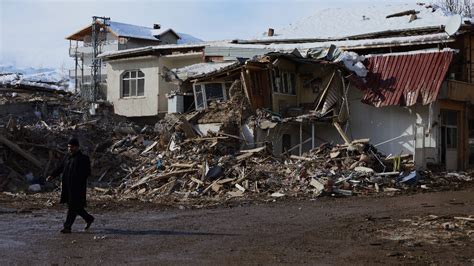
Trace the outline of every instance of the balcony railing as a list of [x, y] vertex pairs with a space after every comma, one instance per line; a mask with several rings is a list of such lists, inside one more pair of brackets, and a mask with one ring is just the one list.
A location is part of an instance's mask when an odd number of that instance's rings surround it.
[[[79, 55], [84, 54], [92, 54], [93, 52], [93, 48], [90, 43], [85, 43], [81, 46], [71, 45], [69, 48], [69, 56], [71, 57], [75, 57], [76, 53]], [[101, 52], [111, 51], [115, 51], [118, 50], [118, 41], [108, 41], [103, 44], [101, 48]]]

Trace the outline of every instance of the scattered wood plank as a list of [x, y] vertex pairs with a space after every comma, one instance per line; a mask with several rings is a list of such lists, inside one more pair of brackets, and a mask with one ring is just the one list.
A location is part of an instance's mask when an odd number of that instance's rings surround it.
[[142, 155], [146, 154], [147, 153], [153, 149], [158, 143], [158, 141], [154, 141], [154, 143], [153, 143], [146, 148], [141, 154]]
[[196, 166], [196, 163], [187, 164], [185, 163], [174, 163], [176, 164], [172, 164], [171, 167], [180, 168], [191, 168]]
[[260, 152], [266, 149], [266, 146], [262, 146], [264, 147], [253, 148], [255, 149], [243, 150], [238, 151], [241, 153], [255, 153]]
[[194, 182], [200, 185], [204, 185], [204, 182], [194, 177], [189, 178]]
[[238, 139], [239, 140], [244, 141], [244, 139], [240, 137], [233, 135], [222, 132], [218, 132], [215, 134], [226, 136], [232, 138]]
[[454, 217], [454, 219], [459, 220], [467, 221], [472, 222], [474, 222], [474, 218], [472, 217]]
[[41, 169], [42, 167], [42, 163], [32, 155], [21, 148], [16, 144], [3, 136], [0, 135], [0, 143], [2, 143], [32, 163], [37, 167]]
[[235, 184], [235, 187], [241, 191], [244, 192], [246, 191], [245, 188], [238, 184]]
[[290, 157], [291, 159], [300, 160], [308, 161], [312, 161], [313, 159], [308, 157], [293, 155], [291, 155]]
[[195, 138], [197, 136], [192, 127], [190, 123], [185, 118], [181, 116], [179, 119], [179, 120], [181, 123], [181, 128], [184, 132], [187, 138]]
[[344, 141], [346, 145], [350, 144], [351, 141], [350, 140], [344, 132], [338, 122], [334, 121], [333, 124]]
[[399, 17], [409, 15], [415, 15], [419, 13], [419, 11], [413, 10], [409, 10], [405, 11], [396, 13], [386, 16], [386, 18]]
[[180, 175], [188, 173], [192, 173], [200, 170], [198, 169], [190, 169], [186, 170], [181, 170], [175, 171], [152, 177], [149, 181], [156, 181], [163, 180], [172, 176]]
[[201, 138], [197, 138], [187, 139], [182, 142], [185, 143], [192, 142], [196, 141], [194, 142], [205, 141], [216, 141], [221, 139], [221, 140], [230, 138], [228, 137], [203, 137]]

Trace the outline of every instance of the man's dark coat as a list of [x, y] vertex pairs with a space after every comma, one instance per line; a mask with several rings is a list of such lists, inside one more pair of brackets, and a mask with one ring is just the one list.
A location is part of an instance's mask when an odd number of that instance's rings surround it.
[[60, 203], [68, 203], [69, 206], [78, 207], [86, 207], [86, 198], [87, 178], [91, 173], [89, 156], [83, 154], [79, 151], [72, 155], [67, 154], [61, 163], [53, 172], [50, 176], [56, 177], [62, 173], [62, 190]]

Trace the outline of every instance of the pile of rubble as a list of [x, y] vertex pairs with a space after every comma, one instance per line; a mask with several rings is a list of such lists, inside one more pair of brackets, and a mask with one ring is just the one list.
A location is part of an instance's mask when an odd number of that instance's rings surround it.
[[[170, 114], [153, 126], [147, 125], [140, 126], [124, 119], [113, 115], [107, 107], [91, 112], [90, 106], [77, 100], [75, 96], [55, 94], [55, 101], [38, 101], [35, 111], [17, 115], [0, 116], [0, 190], [16, 192], [27, 190], [34, 191], [53, 189], [52, 185], [44, 182], [48, 174], [66, 153], [67, 140], [72, 136], [79, 138], [83, 151], [90, 156], [94, 175], [90, 180], [96, 192], [112, 195], [125, 199], [186, 201], [191, 199], [217, 201], [221, 202], [231, 198], [257, 198], [272, 199], [276, 197], [314, 197], [328, 195], [336, 196], [365, 195], [377, 193], [394, 193], [402, 190], [429, 189], [471, 181], [471, 176], [458, 173], [449, 175], [415, 171], [411, 156], [386, 157], [370, 144], [369, 139], [355, 140], [342, 145], [325, 143], [300, 156], [285, 154], [277, 156], [272, 153], [272, 145], [268, 142], [258, 144], [256, 148], [243, 148], [241, 133], [242, 121], [256, 119], [248, 116], [249, 106], [234, 92], [230, 101], [218, 104], [211, 103], [208, 110], [192, 112], [184, 115]], [[201, 124], [211, 125], [219, 121], [219, 126], [213, 129], [197, 126]]]
[[[12, 113], [0, 116], [0, 190], [16, 192], [28, 190], [36, 192], [53, 186], [44, 182], [45, 178], [60, 161], [67, 151], [67, 141], [72, 135], [81, 139], [83, 152], [90, 155], [94, 173], [99, 173], [102, 179], [108, 177], [109, 183], [116, 176], [122, 175], [121, 158], [117, 158], [107, 150], [115, 137], [120, 138], [127, 133], [122, 133], [132, 127], [129, 123], [109, 115], [108, 109], [103, 109], [104, 115], [92, 117], [89, 110], [89, 105], [78, 100], [76, 96], [69, 94], [62, 94], [36, 91], [24, 94], [26, 101], [10, 105], [8, 110]], [[3, 94], [3, 98], [9, 95]], [[15, 108], [21, 108], [15, 112]], [[0, 105], [1, 108], [7, 105]]]
[[[355, 141], [348, 145], [331, 145], [327, 143], [302, 156], [277, 157], [272, 154], [269, 145], [249, 150], [238, 150], [237, 146], [229, 147], [229, 136], [217, 135], [212, 137], [202, 137], [180, 140], [174, 139], [168, 144], [157, 141], [141, 152], [142, 162], [127, 175], [117, 191], [120, 195], [147, 200], [158, 199], [172, 195], [176, 196], [179, 200], [204, 197], [214, 200], [223, 200], [235, 197], [257, 198], [280, 197], [288, 196], [293, 197], [303, 196], [371, 194], [381, 192], [393, 192], [416, 187], [428, 189], [446, 181], [443, 177], [434, 178], [430, 173], [412, 171], [413, 164], [407, 157], [389, 158], [384, 157], [368, 144], [368, 140]], [[402, 167], [402, 171], [378, 172], [374, 170], [394, 167], [394, 162], [398, 161]], [[470, 176], [460, 175], [457, 182], [470, 181]]]

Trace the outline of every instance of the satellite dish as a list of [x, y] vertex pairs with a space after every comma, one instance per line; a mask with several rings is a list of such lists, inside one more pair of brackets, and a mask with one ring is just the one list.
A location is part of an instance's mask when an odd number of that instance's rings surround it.
[[450, 17], [448, 21], [445, 26], [445, 32], [450, 36], [454, 35], [459, 29], [460, 28], [462, 23], [462, 19], [461, 15], [455, 15], [451, 17]]

